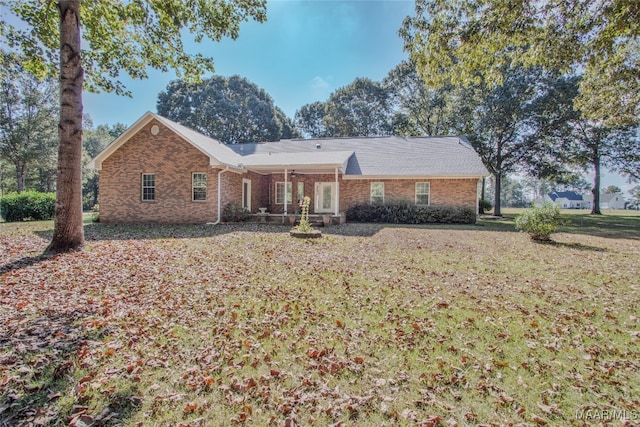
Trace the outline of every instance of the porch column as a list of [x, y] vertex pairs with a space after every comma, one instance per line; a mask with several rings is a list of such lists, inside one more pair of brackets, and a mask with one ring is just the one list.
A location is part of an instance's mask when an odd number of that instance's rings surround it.
[[339, 187], [338, 172], [338, 168], [335, 168], [335, 185], [336, 191], [335, 198], [336, 196], [335, 207], [335, 216], [339, 216], [339, 204], [340, 194]]
[[288, 213], [287, 202], [288, 190], [287, 192], [288, 184], [287, 177], [288, 173], [288, 169], [286, 167], [284, 170], [284, 200], [283, 223], [284, 221], [284, 215], [285, 217]]

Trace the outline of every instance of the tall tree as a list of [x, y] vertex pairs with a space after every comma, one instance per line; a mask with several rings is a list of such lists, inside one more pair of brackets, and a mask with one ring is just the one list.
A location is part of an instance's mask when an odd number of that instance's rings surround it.
[[326, 115], [325, 108], [325, 103], [317, 101], [303, 106], [295, 113], [294, 123], [297, 129], [305, 138], [319, 138], [327, 136], [327, 131], [324, 120]]
[[534, 113], [545, 76], [539, 68], [515, 67], [517, 68], [505, 68], [502, 84], [490, 88], [482, 84], [467, 88], [459, 93], [460, 97], [457, 102], [460, 121], [459, 133], [466, 134], [494, 179], [494, 215], [501, 216], [501, 180], [511, 173], [518, 171], [529, 158], [538, 141], [532, 135], [530, 120]]
[[56, 128], [56, 117], [58, 113], [58, 87], [52, 79], [39, 80], [23, 68], [19, 57], [13, 54], [2, 53], [2, 67], [0, 74], [0, 156], [11, 162], [15, 170], [18, 193], [25, 189], [28, 174], [38, 169], [41, 175], [45, 174], [51, 169], [48, 163], [57, 148], [55, 132]]
[[603, 193], [608, 194], [613, 194], [622, 193], [622, 189], [619, 187], [614, 185], [610, 185], [603, 189]]
[[[40, 75], [57, 76], [61, 79], [57, 195], [53, 238], [46, 251], [50, 253], [61, 252], [81, 248], [84, 242], [82, 223], [82, 88], [94, 91], [102, 90], [122, 94], [129, 93], [118, 78], [124, 73], [133, 78], [146, 78], [149, 67], [161, 70], [175, 69], [178, 76], [197, 80], [205, 71], [213, 71], [213, 60], [199, 54], [191, 55], [185, 51], [183, 40], [187, 32], [191, 33], [195, 42], [201, 42], [206, 37], [217, 42], [227, 36], [234, 38], [238, 36], [240, 23], [251, 18], [261, 22], [266, 20], [266, 0], [247, 0], [240, 2], [228, 0], [204, 0], [188, 2], [177, 0], [156, 1], [94, 0], [90, 1], [70, 0], [24, 0], [20, 1], [0, 0], [0, 4], [10, 14], [6, 20], [4, 14], [0, 20], [0, 38], [6, 42], [9, 48], [21, 51], [27, 59], [24, 65], [31, 71]], [[80, 43], [80, 31], [82, 27], [82, 38], [90, 48], [82, 50]]]
[[531, 66], [540, 65], [552, 70], [570, 71], [581, 68], [585, 74], [578, 103], [584, 110], [586, 117], [594, 121], [604, 121], [608, 127], [636, 123], [640, 120], [640, 57], [637, 40], [640, 35], [640, 2], [633, 0], [549, 0], [544, 2], [489, 0], [452, 1], [448, 0], [416, 0], [415, 16], [406, 18], [400, 31], [405, 46], [423, 78], [432, 85], [477, 83], [480, 79], [491, 86], [502, 82], [502, 68], [507, 64]]
[[393, 133], [393, 114], [388, 90], [380, 83], [364, 78], [356, 78], [352, 83], [334, 91], [326, 102], [316, 102], [305, 105], [295, 113], [295, 123], [300, 133], [306, 137], [348, 137], [388, 135]]
[[193, 128], [204, 134], [228, 144], [268, 141], [275, 141], [297, 135], [292, 122], [281, 109], [275, 106], [271, 97], [262, 89], [240, 76], [225, 77], [221, 76], [215, 76], [198, 83], [191, 83], [180, 80], [170, 82], [166, 90], [158, 94], [157, 111], [161, 115]]
[[581, 78], [577, 77], [559, 77], [541, 98], [541, 104], [547, 107], [539, 109], [535, 119], [535, 127], [543, 132], [537, 134], [540, 140], [552, 146], [559, 161], [578, 168], [583, 171], [590, 171], [595, 175], [591, 191], [593, 195], [592, 214], [600, 214], [601, 171], [604, 166], [612, 171], [627, 175], [631, 178], [640, 177], [640, 142], [637, 125], [608, 126], [602, 121], [593, 121], [586, 117], [583, 112], [575, 108], [574, 100], [578, 96]]
[[387, 92], [381, 84], [366, 78], [357, 78], [352, 83], [333, 92], [326, 103], [324, 122], [328, 136], [339, 137], [374, 136], [387, 135], [392, 133], [390, 114], [390, 104]]
[[431, 88], [421, 79], [413, 62], [409, 61], [404, 61], [389, 73], [383, 81], [383, 87], [387, 90], [392, 107], [395, 111], [394, 118], [394, 134], [421, 135], [444, 135], [450, 133], [454, 124], [454, 117], [452, 105], [453, 96], [451, 87]]

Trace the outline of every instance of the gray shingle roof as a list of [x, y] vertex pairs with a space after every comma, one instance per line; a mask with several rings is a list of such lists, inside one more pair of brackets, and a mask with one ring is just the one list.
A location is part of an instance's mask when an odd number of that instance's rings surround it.
[[[400, 177], [407, 176], [460, 177], [477, 177], [490, 175], [475, 151], [464, 137], [453, 136], [439, 137], [409, 137], [387, 136], [389, 137], [359, 138], [328, 138], [304, 140], [285, 140], [264, 143], [227, 145], [231, 150], [242, 156], [282, 153], [298, 154], [308, 160], [314, 153], [341, 152], [352, 152], [344, 175], [361, 176], [387, 176]], [[321, 156], [317, 156], [319, 161]]]
[[568, 200], [577, 201], [581, 201], [583, 200], [583, 196], [579, 194], [574, 191], [562, 191], [560, 192], [554, 192], [548, 193], [548, 195], [552, 201], [554, 201], [558, 198], [565, 198]]
[[260, 171], [266, 171], [289, 167], [299, 169], [333, 171], [336, 167], [340, 169], [345, 177], [440, 177], [480, 177], [489, 175], [476, 152], [465, 138], [456, 136], [436, 137], [397, 137], [399, 136], [348, 138], [328, 138], [304, 140], [284, 140], [273, 142], [247, 144], [227, 145], [187, 127], [153, 113], [148, 112], [89, 163], [89, 167], [101, 168], [102, 162], [144, 126], [154, 119], [171, 129], [201, 151], [209, 156], [212, 165], [220, 164], [239, 169], [243, 167]]

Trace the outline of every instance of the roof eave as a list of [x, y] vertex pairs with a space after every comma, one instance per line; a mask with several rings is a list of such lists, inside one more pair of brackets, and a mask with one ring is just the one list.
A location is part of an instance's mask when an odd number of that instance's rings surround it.
[[357, 174], [345, 174], [342, 179], [349, 180], [369, 180], [374, 179], [387, 180], [424, 179], [481, 179], [487, 176], [486, 175], [476, 174], [464, 175], [437, 175], [431, 174], [391, 175], [379, 174], [373, 175]]

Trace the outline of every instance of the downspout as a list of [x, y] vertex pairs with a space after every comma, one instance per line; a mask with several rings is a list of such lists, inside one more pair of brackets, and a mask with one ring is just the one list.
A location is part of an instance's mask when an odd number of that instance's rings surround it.
[[223, 169], [218, 172], [217, 181], [217, 219], [215, 222], [211, 223], [212, 222], [206, 224], [210, 225], [217, 225], [220, 223], [221, 219], [221, 177], [222, 173], [229, 171], [229, 166], [227, 166]]
[[337, 218], [339, 215], [339, 202], [340, 198], [339, 177], [339, 171], [337, 167], [335, 169], [335, 190], [336, 188], [335, 195], [335, 199], [336, 197], [335, 203], [334, 214]]

